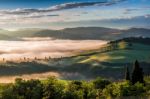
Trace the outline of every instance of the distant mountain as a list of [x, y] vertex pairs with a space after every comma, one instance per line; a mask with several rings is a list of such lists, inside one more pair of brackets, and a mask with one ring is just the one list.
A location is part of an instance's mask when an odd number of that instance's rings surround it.
[[11, 34], [11, 31], [6, 30], [2, 29], [0, 29], [0, 40], [6, 40], [10, 41], [17, 40], [22, 40], [14, 36], [11, 36], [12, 32]]
[[0, 34], [0, 40], [16, 40], [14, 38], [3, 34]]
[[12, 34], [10, 32], [6, 30], [0, 29], [0, 40], [18, 40], [16, 37], [8, 36], [8, 34]]
[[50, 37], [56, 39], [63, 39], [80, 40], [115, 40], [126, 37], [138, 37], [136, 36], [150, 37], [150, 29], [138, 28], [134, 28], [123, 30], [109, 28], [99, 27], [79, 27], [75, 28], [68, 28], [60, 30], [56, 30], [42, 29], [23, 29], [16, 31], [8, 31], [0, 30], [0, 34], [7, 35], [14, 38], [31, 37]]
[[79, 39], [92, 39], [93, 41], [93, 39], [110, 40], [112, 36], [114, 39], [118, 37], [117, 36], [120, 31], [121, 30], [108, 28], [100, 27], [79, 27], [77, 28], [68, 28], [61, 31], [69, 35], [66, 36], [68, 37], [66, 38]]
[[6, 35], [9, 35], [15, 37], [31, 37], [35, 35], [33, 34], [35, 34], [43, 30], [44, 29], [39, 29], [37, 28], [33, 29], [35, 28], [31, 29], [20, 29], [16, 31], [10, 31], [12, 32]]
[[[88, 39], [93, 40], [114, 40], [119, 39], [125, 37], [130, 37], [141, 36], [150, 37], [150, 29], [138, 28], [133, 28], [125, 30], [114, 29], [110, 28], [98, 27], [79, 27], [75, 28], [68, 28], [61, 30], [37, 30], [39, 31], [34, 30], [34, 32], [32, 31], [28, 31], [28, 34], [30, 34], [31, 37], [50, 37], [58, 39], [63, 39], [80, 40], [90, 40]], [[29, 36], [30, 35], [23, 35], [25, 36]]]
[[140, 28], [133, 28], [126, 30], [122, 30], [121, 33], [122, 31], [121, 35], [122, 34], [121, 36], [128, 37], [136, 37], [134, 36], [138, 37], [141, 36], [146, 37], [150, 37], [150, 29]]

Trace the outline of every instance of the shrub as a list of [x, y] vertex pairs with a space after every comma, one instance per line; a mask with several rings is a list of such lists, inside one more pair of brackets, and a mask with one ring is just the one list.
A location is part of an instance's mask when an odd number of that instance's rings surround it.
[[61, 99], [64, 93], [63, 94], [64, 86], [64, 85], [54, 78], [52, 77], [53, 78], [49, 78], [47, 82], [43, 84], [43, 99]]
[[108, 85], [111, 83], [111, 82], [102, 78], [99, 77], [97, 78], [93, 81], [94, 87], [96, 89], [103, 89]]
[[133, 85], [129, 82], [128, 81], [124, 82], [114, 83], [107, 86], [103, 91], [103, 95], [107, 97], [109, 96], [112, 97], [128, 96], [137, 96], [144, 95], [142, 94], [146, 92], [145, 86], [141, 83], [139, 83], [139, 82]]
[[16, 79], [15, 83], [11, 86], [10, 87], [5, 89], [2, 93], [2, 99], [34, 99], [32, 98], [37, 99], [41, 99], [42, 97], [42, 85], [40, 81], [38, 80], [30, 80], [26, 81], [21, 79]]

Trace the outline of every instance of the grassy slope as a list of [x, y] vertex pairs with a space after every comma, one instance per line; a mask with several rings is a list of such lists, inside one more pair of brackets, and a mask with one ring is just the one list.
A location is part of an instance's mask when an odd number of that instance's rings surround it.
[[139, 44], [134, 43], [131, 48], [132, 49], [120, 49], [119, 47], [119, 50], [115, 50], [102, 53], [97, 53], [93, 55], [88, 56], [84, 56], [88, 58], [84, 58], [79, 61], [81, 63], [92, 63], [93, 61], [102, 62], [106, 62], [117, 63], [115, 62], [123, 63], [132, 62], [136, 60], [136, 59], [144, 62], [148, 62], [150, 59], [150, 47], [149, 45]]
[[122, 78], [124, 75], [124, 68], [127, 64], [129, 67], [131, 71], [132, 69], [132, 65], [133, 63], [136, 59], [140, 61], [141, 63], [142, 61], [141, 66], [144, 70], [145, 74], [148, 74], [150, 69], [149, 65], [150, 55], [150, 46], [148, 45], [136, 43], [133, 43], [132, 46], [129, 47], [127, 43], [125, 42], [119, 42], [117, 45], [117, 49], [115, 50], [104, 52], [100, 52], [99, 50], [87, 52], [87, 54], [85, 53], [78, 56], [73, 57], [69, 59], [63, 59], [61, 60], [63, 64], [61, 65], [75, 64], [68, 67], [66, 68], [70, 68], [70, 71], [72, 68], [72, 71], [79, 72], [83, 75], [87, 77], [91, 77], [102, 76], [112, 78]]

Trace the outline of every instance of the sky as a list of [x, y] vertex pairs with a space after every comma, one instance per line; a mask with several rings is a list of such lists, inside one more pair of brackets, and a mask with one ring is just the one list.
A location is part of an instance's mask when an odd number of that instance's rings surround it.
[[139, 28], [150, 28], [150, 0], [0, 0], [0, 28], [4, 29], [13, 30], [19, 29], [22, 28], [38, 28], [55, 29], [59, 29], [77, 27], [103, 27], [118, 28], [120, 29], [136, 27]]

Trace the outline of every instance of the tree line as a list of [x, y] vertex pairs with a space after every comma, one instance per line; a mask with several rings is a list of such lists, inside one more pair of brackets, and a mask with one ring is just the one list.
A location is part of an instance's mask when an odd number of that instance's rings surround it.
[[119, 81], [115, 81], [113, 82], [107, 79], [99, 77], [93, 80], [86, 81], [80, 80], [60, 80], [54, 77], [49, 77], [48, 79], [44, 80], [38, 80], [34, 79], [28, 80], [24, 80], [19, 78], [15, 80], [15, 83], [5, 84], [0, 84], [0, 99], [105, 99], [111, 97], [115, 98], [118, 97], [121, 99], [123, 98], [121, 97], [134, 96], [138, 96], [142, 97], [150, 95], [150, 77], [149, 77], [146, 79], [144, 79], [144, 76], [141, 68], [138, 61], [135, 61], [131, 75], [130, 77], [130, 73], [128, 67], [126, 67], [125, 78], [125, 80]]

